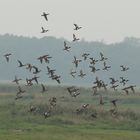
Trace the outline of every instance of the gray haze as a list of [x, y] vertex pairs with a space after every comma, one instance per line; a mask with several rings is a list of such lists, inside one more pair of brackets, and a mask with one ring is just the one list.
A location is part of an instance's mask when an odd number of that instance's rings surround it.
[[[100, 40], [107, 42], [107, 43], [119, 41], [123, 40], [124, 37], [128, 36], [132, 36], [139, 37], [140, 35], [139, 25], [140, 25], [140, 0], [0, 0], [0, 20], [1, 18], [0, 27], [0, 34], [8, 33], [17, 35], [30, 36], [43, 37], [40, 33], [40, 27], [43, 26], [50, 29], [49, 36], [54, 36], [58, 38], [64, 37], [69, 40], [73, 39], [72, 38], [73, 28], [73, 23], [76, 23], [84, 27], [77, 33], [80, 38], [84, 38], [89, 41]], [[43, 11], [51, 13], [50, 14], [48, 23], [44, 22], [46, 21], [41, 17]]]

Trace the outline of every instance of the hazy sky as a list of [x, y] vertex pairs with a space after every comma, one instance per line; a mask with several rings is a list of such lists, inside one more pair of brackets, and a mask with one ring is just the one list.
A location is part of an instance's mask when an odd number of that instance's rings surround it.
[[[111, 42], [121, 41], [125, 36], [131, 36], [140, 37], [140, 0], [0, 0], [0, 34], [10, 33], [18, 35], [31, 36], [43, 37], [45, 34], [40, 33], [42, 25], [50, 30], [46, 35], [60, 37], [64, 37], [67, 39], [72, 40], [72, 34], [74, 33], [73, 28], [73, 23], [77, 23], [79, 25], [84, 27], [75, 34], [80, 38], [84, 38], [89, 41], [93, 40], [103, 40], [108, 43]], [[43, 11], [50, 13], [49, 20], [47, 23], [41, 16]]]

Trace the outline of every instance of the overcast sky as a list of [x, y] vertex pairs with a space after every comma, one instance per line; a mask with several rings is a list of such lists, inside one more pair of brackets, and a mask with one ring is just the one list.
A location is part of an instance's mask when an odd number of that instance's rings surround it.
[[[72, 40], [72, 34], [74, 33], [73, 28], [74, 28], [73, 23], [76, 23], [84, 28], [75, 33], [79, 38], [84, 38], [89, 41], [99, 40], [103, 40], [107, 43], [119, 41], [123, 40], [123, 38], [127, 36], [131, 36], [140, 37], [140, 0], [0, 0], [0, 34], [10, 33], [18, 35], [31, 36], [43, 37], [45, 34], [40, 33], [42, 26], [50, 30], [46, 35], [50, 36], [63, 37], [67, 39]], [[50, 13], [48, 22], [45, 21], [43, 17], [41, 17], [42, 12], [46, 12]]]

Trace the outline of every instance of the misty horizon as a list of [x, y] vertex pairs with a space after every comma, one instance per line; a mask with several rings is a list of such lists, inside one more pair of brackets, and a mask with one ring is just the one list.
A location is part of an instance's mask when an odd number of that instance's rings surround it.
[[[105, 42], [107, 41], [102, 39], [100, 40], [89, 40], [91, 41], [87, 40], [85, 39], [87, 38], [82, 38], [78, 41], [81, 42], [86, 42], [90, 43], [94, 42], [98, 42], [108, 45], [110, 45], [123, 42], [128, 39], [130, 40], [130, 39], [134, 40], [132, 39], [139, 41], [140, 41], [140, 37], [130, 36], [126, 36], [123, 38], [121, 39], [123, 40], [111, 42]], [[72, 42], [72, 37], [71, 40], [64, 37], [50, 36], [44, 36], [40, 37], [33, 35], [33, 36], [19, 35], [12, 33], [6, 33], [4, 34], [0, 34], [0, 36], [7, 36], [20, 37], [32, 39], [34, 38], [35, 39], [40, 39], [38, 40], [45, 38], [52, 38], [59, 39], [62, 40], [60, 39], [67, 41], [68, 42]]]

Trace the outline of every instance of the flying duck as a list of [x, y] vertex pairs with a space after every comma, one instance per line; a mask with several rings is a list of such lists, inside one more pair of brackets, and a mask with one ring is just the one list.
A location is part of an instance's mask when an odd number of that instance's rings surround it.
[[75, 55], [74, 57], [74, 61], [71, 63], [74, 63], [76, 68], [78, 67], [79, 62], [83, 61], [82, 60], [78, 60]]
[[87, 75], [85, 73], [84, 74], [82, 70], [80, 70], [80, 74], [78, 76], [82, 78]]
[[103, 70], [107, 70], [107, 72], [110, 67], [111, 69], [111, 66], [107, 66], [105, 60], [104, 62], [104, 66]]
[[19, 67], [20, 67], [27, 66], [20, 61], [21, 60], [17, 60], [19, 64], [18, 68]]
[[100, 61], [103, 61], [108, 59], [109, 58], [105, 58], [102, 52], [100, 52], [100, 57], [101, 57]]
[[5, 57], [7, 62], [9, 62], [9, 57], [13, 54], [9, 53], [7, 54], [5, 54], [4, 57]]
[[15, 79], [11, 82], [15, 82], [18, 86], [20, 80], [23, 80], [19, 78], [18, 80], [17, 76], [15, 76]]
[[43, 28], [45, 27], [41, 27], [42, 30], [41, 33], [45, 33], [49, 31], [48, 28], [47, 30]]
[[84, 59], [85, 60], [87, 60], [87, 57], [91, 54], [87, 53], [83, 53], [82, 56]]
[[48, 17], [47, 16], [51, 14], [47, 13], [43, 12], [43, 13], [44, 14], [40, 15], [44, 17], [46, 21], [48, 21]]
[[76, 71], [71, 70], [70, 73], [70, 74], [74, 79], [75, 77], [74, 73], [75, 75], [76, 73]]
[[43, 84], [41, 84], [42, 90], [41, 92], [43, 93], [47, 91], [47, 90]]
[[125, 71], [129, 70], [129, 67], [127, 67], [123, 65], [119, 66], [122, 68], [121, 71]]
[[62, 49], [69, 52], [69, 49], [72, 48], [68, 46], [65, 40], [64, 43], [64, 49]]
[[79, 38], [78, 37], [77, 39], [75, 34], [73, 34], [73, 42], [80, 40]]
[[75, 26], [74, 30], [78, 30], [82, 28], [83, 27], [81, 27], [76, 24], [73, 25]]

